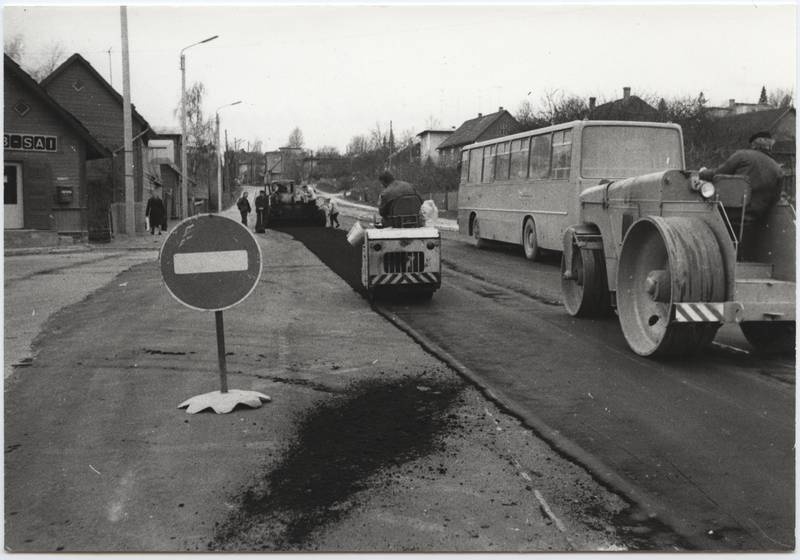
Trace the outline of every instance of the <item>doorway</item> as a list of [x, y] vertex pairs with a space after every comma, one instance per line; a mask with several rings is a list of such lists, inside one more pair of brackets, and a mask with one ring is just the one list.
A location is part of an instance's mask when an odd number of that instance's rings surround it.
[[24, 227], [23, 203], [22, 182], [22, 168], [21, 164], [4, 164], [4, 229], [20, 229]]

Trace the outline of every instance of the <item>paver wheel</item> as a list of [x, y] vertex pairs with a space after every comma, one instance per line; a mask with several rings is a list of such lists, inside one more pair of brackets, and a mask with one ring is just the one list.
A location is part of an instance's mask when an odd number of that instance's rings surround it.
[[796, 323], [793, 321], [753, 321], [740, 323], [740, 327], [748, 342], [753, 346], [757, 353], [768, 354], [781, 354], [795, 352]]
[[601, 250], [585, 249], [573, 247], [571, 253], [571, 263], [565, 263], [566, 252], [562, 254], [561, 267], [561, 283], [564, 306], [572, 316], [583, 317], [605, 316], [611, 311], [604, 255]]

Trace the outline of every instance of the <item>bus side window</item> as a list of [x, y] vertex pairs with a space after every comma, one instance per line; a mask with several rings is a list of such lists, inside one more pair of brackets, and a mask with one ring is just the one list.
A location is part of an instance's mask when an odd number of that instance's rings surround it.
[[510, 166], [510, 179], [523, 179], [527, 177], [528, 171], [528, 159], [530, 138], [523, 138], [525, 139], [514, 140], [511, 145]]
[[465, 184], [468, 180], [469, 174], [469, 150], [461, 150], [461, 167], [460, 180], [461, 184]]
[[569, 179], [570, 174], [571, 156], [572, 141], [571, 136], [571, 129], [560, 131], [553, 133], [552, 160], [552, 178], [559, 179]]
[[491, 145], [484, 148], [484, 157], [483, 176], [482, 183], [488, 183], [493, 181], [496, 155], [496, 145]]
[[530, 173], [529, 177], [533, 179], [544, 179], [549, 177], [550, 173], [551, 149], [551, 134], [535, 136], [531, 139]]
[[483, 161], [483, 148], [476, 148], [471, 150], [470, 150], [468, 182], [472, 184], [480, 183], [481, 179], [481, 172]]
[[495, 171], [495, 180], [507, 180], [509, 177], [509, 167], [510, 161], [509, 142], [503, 142], [497, 145], [497, 155]]

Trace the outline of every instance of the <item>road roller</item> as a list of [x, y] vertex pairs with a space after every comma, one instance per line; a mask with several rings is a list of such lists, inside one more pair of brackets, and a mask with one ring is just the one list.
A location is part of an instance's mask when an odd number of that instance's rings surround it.
[[749, 343], [760, 353], [792, 352], [795, 346], [795, 209], [785, 200], [780, 200], [754, 225], [743, 226], [751, 189], [746, 176], [717, 175], [710, 181], [702, 181], [694, 171], [669, 170], [588, 187], [580, 195], [580, 222], [564, 231], [561, 276], [563, 303], [569, 313], [577, 317], [603, 316], [616, 310], [625, 339], [632, 350], [641, 356], [669, 358], [691, 355], [710, 345], [722, 323], [737, 322]]

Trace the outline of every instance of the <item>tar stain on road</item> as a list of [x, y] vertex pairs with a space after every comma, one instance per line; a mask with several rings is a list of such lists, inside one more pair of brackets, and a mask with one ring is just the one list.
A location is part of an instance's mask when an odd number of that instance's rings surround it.
[[279, 461], [266, 475], [241, 494], [237, 510], [218, 527], [208, 548], [219, 551], [273, 550], [303, 550], [315, 531], [342, 518], [356, 505], [356, 493], [369, 487], [370, 478], [386, 468], [393, 467], [438, 451], [441, 436], [449, 430], [453, 421], [448, 412], [465, 386], [461, 381], [441, 381], [413, 376], [391, 382], [369, 381], [354, 384], [346, 394], [325, 401], [305, 413], [299, 421], [296, 435]]

